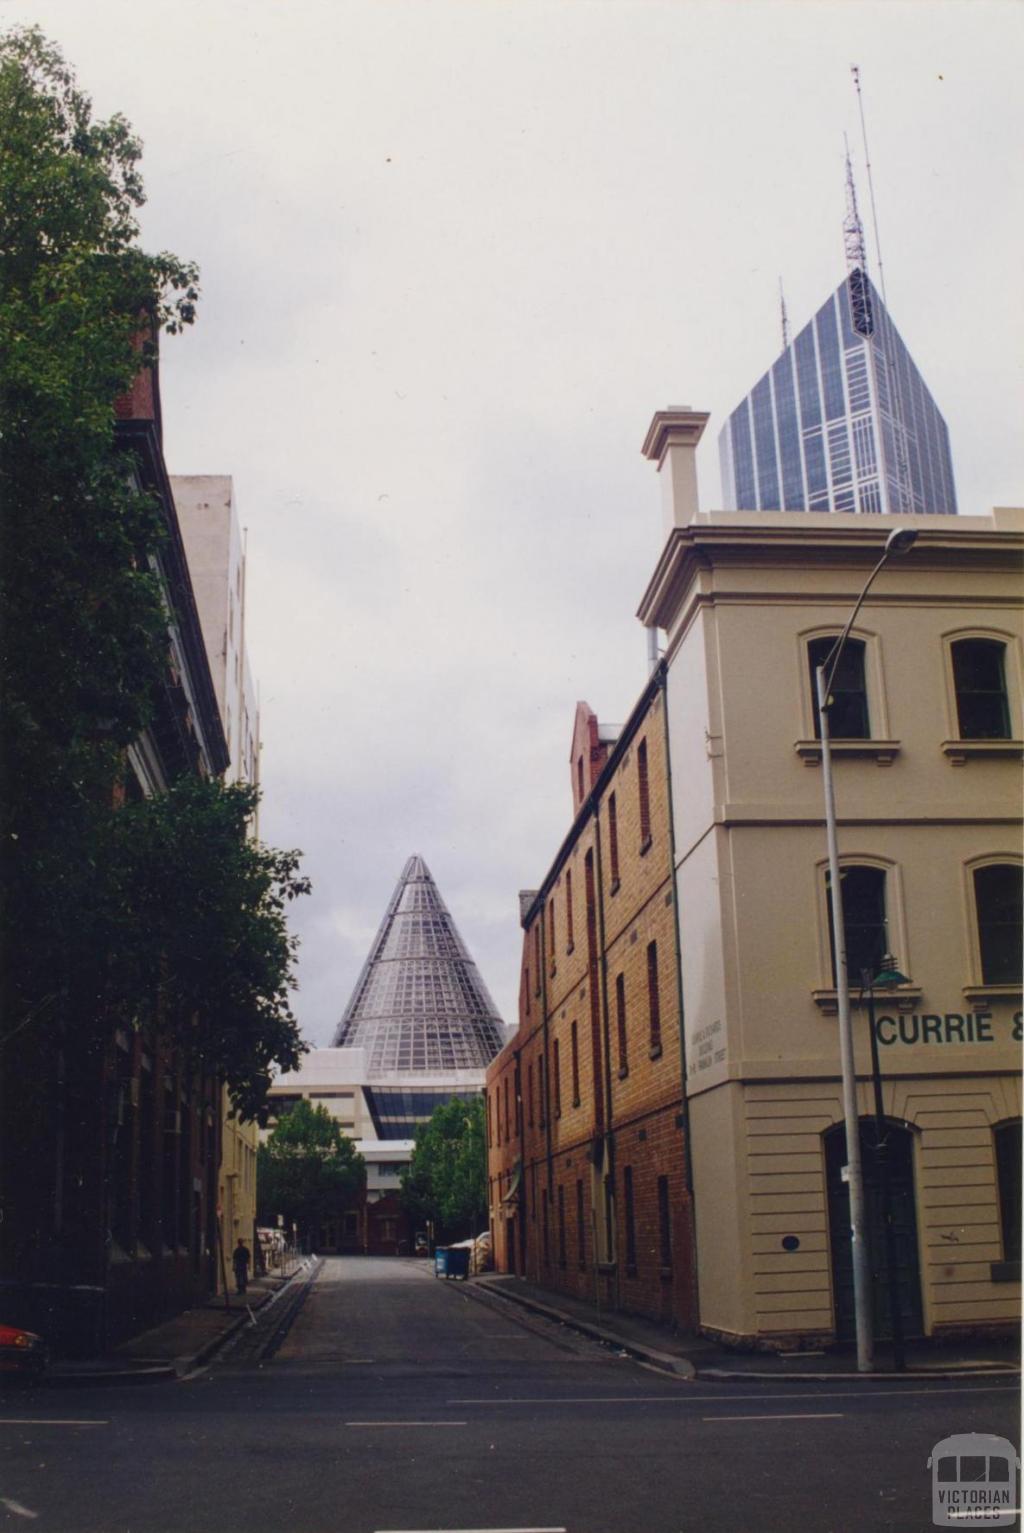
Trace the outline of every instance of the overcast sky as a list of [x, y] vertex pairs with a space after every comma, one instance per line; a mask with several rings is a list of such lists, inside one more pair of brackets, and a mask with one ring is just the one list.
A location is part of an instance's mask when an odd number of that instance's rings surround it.
[[297, 1015], [310, 1042], [328, 1043], [406, 856], [423, 854], [507, 1021], [515, 1020], [519, 943], [516, 891], [539, 884], [572, 817], [568, 757], [575, 700], [585, 697], [606, 721], [624, 720], [645, 680], [644, 635], [633, 615], [661, 546], [656, 473], [638, 451], [654, 409], [681, 403], [712, 412], [698, 461], [703, 508], [719, 504], [717, 434], [725, 416], [778, 354], [780, 274], [795, 331], [843, 277], [843, 133], [864, 163], [849, 65], [861, 66], [890, 310], [949, 424], [961, 511], [1021, 503], [1022, 6], [1010, 0], [796, 0], [700, 3], [695, 0], [518, 0], [514, 3], [363, 0], [0, 0], [0, 24], [35, 21], [62, 46], [101, 115], [122, 110], [145, 142], [144, 242], [201, 263], [203, 299], [195, 330], [165, 344], [162, 371], [166, 456], [171, 473], [231, 473], [249, 541], [248, 647], [263, 696], [264, 838], [303, 849], [315, 892], [295, 914], [302, 941]]

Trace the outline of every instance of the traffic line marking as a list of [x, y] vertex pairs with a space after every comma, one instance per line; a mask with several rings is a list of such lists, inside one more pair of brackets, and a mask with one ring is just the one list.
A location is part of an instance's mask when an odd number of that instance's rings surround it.
[[[737, 1401], [794, 1400], [794, 1385], [784, 1393], [731, 1394], [715, 1393], [702, 1396], [686, 1392], [691, 1386], [683, 1384], [679, 1393], [647, 1396], [569, 1397], [511, 1397], [502, 1399], [482, 1397], [453, 1397], [446, 1401], [447, 1405], [502, 1406], [510, 1405], [623, 1404], [637, 1403], [652, 1404], [684, 1404], [713, 1402], [722, 1403]], [[1019, 1385], [987, 1385], [976, 1389], [954, 1385], [936, 1388], [910, 1389], [897, 1385], [890, 1389], [831, 1391], [808, 1390], [807, 1397], [817, 1400], [854, 1399], [869, 1397], [904, 1397], [921, 1395], [1010, 1393], [1019, 1394]]]
[[701, 1418], [704, 1422], [717, 1421], [749, 1421], [782, 1420], [833, 1419], [843, 1419], [843, 1413], [783, 1413], [763, 1414], [741, 1413], [743, 1414], [705, 1416]]
[[53, 1426], [81, 1426], [90, 1427], [110, 1424], [109, 1419], [37, 1418], [0, 1418], [0, 1426], [10, 1425]]
[[349, 1421], [344, 1424], [351, 1428], [374, 1428], [379, 1427], [396, 1428], [419, 1427], [441, 1428], [452, 1427], [463, 1427], [467, 1426], [467, 1421]]
[[562, 1527], [470, 1529], [430, 1530], [378, 1530], [378, 1533], [567, 1533], [566, 1527]]

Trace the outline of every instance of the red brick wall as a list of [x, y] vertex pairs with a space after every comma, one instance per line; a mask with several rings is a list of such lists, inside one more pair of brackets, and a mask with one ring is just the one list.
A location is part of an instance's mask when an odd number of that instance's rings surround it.
[[[563, 866], [546, 880], [524, 928], [519, 1031], [487, 1073], [491, 1123], [489, 1179], [496, 1266], [549, 1287], [687, 1328], [696, 1325], [692, 1217], [687, 1181], [670, 828], [663, 700], [659, 692], [647, 707], [634, 736], [601, 790], [598, 817], [583, 820]], [[650, 942], [657, 944], [661, 1049], [651, 1052], [647, 953]], [[615, 979], [621, 972], [626, 987], [628, 1068], [622, 1070], [616, 1038]], [[642, 842], [637, 757], [641, 740], [647, 745], [650, 838]], [[636, 1262], [627, 1263], [623, 1172], [632, 1167]], [[616, 794], [619, 882], [611, 887], [606, 801]], [[658, 1178], [667, 1180], [671, 1260], [663, 1264]], [[614, 1260], [605, 1261], [604, 1176], [611, 1176]], [[504, 1080], [512, 1094], [518, 1079], [522, 1101], [518, 1122], [504, 1120]], [[579, 1098], [574, 1100], [572, 1077], [572, 1023], [576, 1022]], [[593, 912], [588, 923], [587, 853], [593, 869]], [[520, 1167], [522, 1175], [514, 1202], [501, 1204]], [[560, 1107], [555, 1103], [555, 1041], [560, 1063]], [[564, 1262], [560, 1243], [559, 1209], [564, 1209]], [[548, 1218], [547, 1256], [542, 1225], [545, 1204]], [[536, 932], [539, 926], [542, 961], [538, 974]], [[582, 1231], [576, 1183], [582, 1182]], [[571, 889], [572, 935], [566, 911]], [[543, 1106], [539, 1098], [542, 1072], [546, 1088]]]

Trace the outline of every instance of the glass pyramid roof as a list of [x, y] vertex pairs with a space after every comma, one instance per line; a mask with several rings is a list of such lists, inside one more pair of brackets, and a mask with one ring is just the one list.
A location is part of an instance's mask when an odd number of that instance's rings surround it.
[[365, 1047], [370, 1079], [396, 1072], [446, 1073], [453, 1070], [483, 1069], [505, 1043], [501, 1018], [422, 858], [414, 855], [408, 859], [333, 1040], [333, 1047]]

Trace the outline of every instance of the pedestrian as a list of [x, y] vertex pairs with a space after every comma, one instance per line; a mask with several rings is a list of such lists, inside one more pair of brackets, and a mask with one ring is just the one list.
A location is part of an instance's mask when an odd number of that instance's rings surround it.
[[245, 1294], [247, 1287], [247, 1280], [250, 1261], [250, 1254], [244, 1241], [240, 1237], [238, 1243], [233, 1252], [232, 1260], [237, 1290], [238, 1294]]

